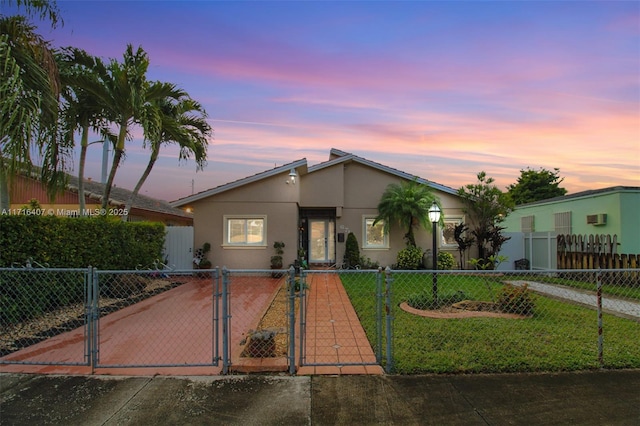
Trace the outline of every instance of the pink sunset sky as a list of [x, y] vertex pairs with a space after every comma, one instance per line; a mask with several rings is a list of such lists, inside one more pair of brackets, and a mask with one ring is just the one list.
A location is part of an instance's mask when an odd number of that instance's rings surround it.
[[[120, 59], [128, 43], [147, 50], [151, 63], [148, 78], [177, 84], [205, 106], [216, 135], [210, 142], [207, 168], [196, 174], [194, 161], [179, 164], [177, 148], [166, 148], [141, 193], [169, 201], [186, 196], [197, 192], [303, 158], [311, 165], [327, 160], [330, 148], [337, 148], [456, 189], [476, 181], [476, 174], [484, 170], [503, 190], [518, 179], [521, 169], [558, 168], [570, 193], [618, 185], [640, 186], [640, 2], [358, 2], [58, 1], [65, 26], [54, 30], [42, 25], [38, 31], [56, 47], [75, 46], [99, 57]], [[116, 185], [132, 189], [143, 170], [148, 157], [137, 130], [126, 150], [126, 159], [116, 178]], [[101, 148], [92, 146], [86, 174], [99, 181]]]

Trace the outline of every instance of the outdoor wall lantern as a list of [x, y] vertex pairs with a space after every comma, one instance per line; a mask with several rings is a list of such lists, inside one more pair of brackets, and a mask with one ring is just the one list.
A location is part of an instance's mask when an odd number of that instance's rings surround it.
[[289, 180], [286, 181], [287, 184], [290, 183], [295, 185], [296, 181], [297, 174], [295, 170], [295, 169], [291, 168], [289, 174]]
[[433, 225], [432, 232], [433, 236], [432, 261], [432, 269], [434, 270], [433, 277], [433, 283], [432, 287], [433, 297], [433, 303], [437, 304], [438, 295], [437, 286], [437, 273], [434, 271], [437, 271], [437, 226], [441, 216], [441, 210], [435, 201], [434, 201], [428, 212], [428, 216]]

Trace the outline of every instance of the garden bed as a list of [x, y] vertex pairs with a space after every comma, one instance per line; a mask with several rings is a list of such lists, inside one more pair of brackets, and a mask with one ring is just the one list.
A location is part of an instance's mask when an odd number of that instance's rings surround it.
[[[288, 352], [288, 293], [285, 279], [278, 290], [269, 307], [259, 322], [255, 331], [251, 330], [247, 333], [247, 337], [240, 343], [244, 345], [243, 351], [240, 356], [248, 358], [255, 357], [285, 357]], [[258, 339], [262, 340], [266, 343], [256, 343]], [[298, 305], [298, 301], [296, 298], [296, 309]]]
[[530, 318], [530, 316], [501, 312], [496, 304], [489, 302], [480, 302], [467, 300], [435, 310], [423, 310], [410, 307], [405, 301], [398, 306], [404, 311], [422, 317], [448, 319], [475, 318], [481, 317], [490, 318], [502, 318], [519, 319]]

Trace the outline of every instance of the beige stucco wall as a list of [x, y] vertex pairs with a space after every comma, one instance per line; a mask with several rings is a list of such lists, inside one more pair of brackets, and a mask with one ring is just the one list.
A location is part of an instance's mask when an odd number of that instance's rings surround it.
[[[228, 190], [193, 203], [195, 234], [195, 248], [201, 247], [203, 243], [209, 242], [212, 248], [209, 258], [215, 266], [226, 266], [230, 268], [252, 268], [266, 269], [270, 267], [270, 257], [274, 254], [273, 243], [277, 241], [285, 241], [284, 266], [293, 263], [297, 256], [299, 208], [336, 208], [336, 233], [354, 232], [360, 245], [361, 255], [386, 266], [394, 264], [399, 250], [405, 247], [403, 237], [406, 230], [392, 223], [390, 235], [390, 247], [382, 249], [363, 249], [363, 217], [377, 215], [377, 206], [384, 191], [390, 183], [399, 183], [403, 179], [393, 174], [355, 162], [346, 162], [323, 168], [299, 176], [296, 184], [286, 183], [288, 176], [287, 172]], [[267, 219], [267, 244], [261, 247], [241, 248], [230, 248], [223, 245], [224, 215], [264, 215]], [[436, 190], [436, 195], [440, 198], [445, 216], [462, 217], [462, 204], [457, 196]], [[421, 229], [416, 232], [416, 243], [425, 250], [432, 248], [432, 235], [430, 230]], [[338, 242], [336, 237], [336, 262], [341, 263], [344, 255], [345, 243]], [[447, 248], [451, 252], [457, 257], [457, 249]]]
[[344, 187], [343, 183], [345, 179], [343, 165], [339, 164], [332, 167], [316, 171], [313, 173], [302, 176], [300, 180], [300, 207], [340, 207], [344, 206]]
[[[286, 173], [200, 200], [193, 203], [195, 236], [194, 240], [195, 248], [199, 248], [206, 242], [211, 243], [211, 251], [208, 256], [214, 266], [234, 268], [268, 269], [270, 265], [270, 257], [274, 255], [273, 242], [282, 240], [285, 244], [283, 259], [285, 267], [296, 259], [298, 211], [297, 202], [299, 191], [299, 185], [286, 184], [287, 177]], [[224, 246], [224, 215], [263, 215], [267, 217], [266, 245], [261, 247], [240, 248]]]

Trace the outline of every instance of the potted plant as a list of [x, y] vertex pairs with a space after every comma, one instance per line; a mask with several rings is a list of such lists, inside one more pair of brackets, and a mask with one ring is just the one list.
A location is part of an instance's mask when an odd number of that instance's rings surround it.
[[302, 249], [304, 248], [299, 248], [298, 251], [298, 258], [295, 260], [293, 265], [295, 269], [296, 274], [300, 273], [301, 269], [308, 269], [308, 265], [306, 259], [305, 260], [306, 254], [306, 250]]
[[[283, 258], [285, 243], [281, 241], [277, 241], [272, 245], [275, 251], [275, 255], [271, 256], [270, 262], [272, 270], [279, 270], [283, 268]], [[273, 273], [273, 277], [282, 276], [282, 273]]]
[[196, 255], [193, 262], [197, 265], [198, 269], [209, 269], [212, 267], [212, 263], [207, 257], [207, 253], [210, 251], [211, 247], [210, 243], [205, 242], [202, 247], [196, 250]]

